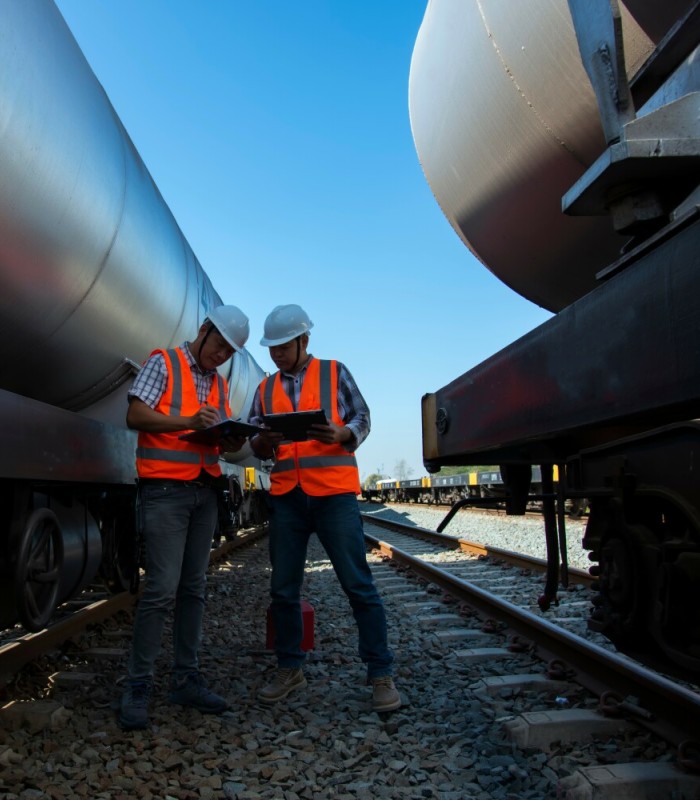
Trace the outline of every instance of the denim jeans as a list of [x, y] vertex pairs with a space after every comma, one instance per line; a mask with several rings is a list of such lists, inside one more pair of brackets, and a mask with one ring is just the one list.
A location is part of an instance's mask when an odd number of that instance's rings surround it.
[[145, 546], [146, 566], [145, 586], [137, 608], [128, 673], [132, 680], [152, 677], [156, 659], [159, 653], [165, 622], [174, 604], [173, 635], [173, 677], [177, 679], [198, 669], [198, 657], [205, 601], [206, 574], [218, 512], [216, 490], [209, 487], [167, 485], [143, 484], [139, 490], [139, 500]]
[[305, 655], [301, 648], [303, 625], [300, 601], [309, 537], [315, 531], [329, 558], [342, 587], [349, 600], [359, 633], [359, 657], [366, 663], [368, 678], [392, 675], [394, 657], [388, 647], [386, 621], [383, 603], [374, 584], [366, 556], [362, 522], [356, 497], [351, 493], [318, 497], [306, 495], [299, 486], [287, 494], [270, 496], [271, 610], [275, 632], [275, 650], [279, 666], [283, 668], [297, 668], [304, 662]]

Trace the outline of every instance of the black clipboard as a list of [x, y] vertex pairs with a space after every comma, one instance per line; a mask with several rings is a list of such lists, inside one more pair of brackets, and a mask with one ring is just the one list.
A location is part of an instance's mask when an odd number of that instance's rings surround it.
[[262, 420], [269, 429], [283, 434], [286, 439], [292, 441], [303, 441], [309, 439], [309, 428], [314, 424], [328, 424], [325, 412], [321, 409], [316, 410], [271, 414], [263, 415]]
[[179, 439], [199, 444], [210, 445], [215, 445], [219, 443], [221, 439], [231, 436], [237, 436], [248, 437], [254, 434], [259, 433], [261, 429], [257, 426], [246, 423], [239, 420], [227, 419], [205, 429], [193, 431], [180, 435]]

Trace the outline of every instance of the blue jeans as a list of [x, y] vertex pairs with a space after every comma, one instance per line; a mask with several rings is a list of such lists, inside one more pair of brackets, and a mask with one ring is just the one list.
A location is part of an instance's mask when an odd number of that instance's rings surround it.
[[205, 601], [206, 574], [218, 512], [216, 490], [209, 487], [145, 484], [139, 488], [139, 501], [145, 547], [146, 573], [145, 586], [137, 608], [128, 673], [131, 680], [152, 678], [156, 659], [159, 653], [165, 622], [174, 604], [173, 637], [173, 676], [176, 680], [198, 669], [198, 652], [200, 644]]
[[315, 531], [329, 558], [342, 587], [349, 600], [358, 629], [360, 658], [366, 663], [368, 679], [392, 674], [394, 657], [388, 647], [386, 621], [383, 603], [374, 584], [366, 556], [362, 522], [356, 497], [353, 493], [318, 497], [306, 495], [299, 486], [287, 494], [270, 496], [270, 557], [272, 566], [271, 587], [271, 610], [275, 633], [275, 650], [279, 667], [293, 669], [302, 665], [306, 656], [301, 649], [303, 625], [300, 601], [309, 537]]

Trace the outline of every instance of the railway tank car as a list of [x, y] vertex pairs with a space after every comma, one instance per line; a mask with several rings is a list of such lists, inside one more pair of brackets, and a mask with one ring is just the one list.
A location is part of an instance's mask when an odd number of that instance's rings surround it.
[[569, 496], [588, 497], [590, 511], [584, 540], [598, 581], [589, 625], [644, 659], [661, 654], [680, 668], [700, 671], [700, 484], [698, 477], [700, 395], [700, 72], [698, 53], [700, 6], [697, 1], [538, 0], [519, 4], [434, 0], [428, 4], [413, 52], [409, 81], [409, 114], [418, 157], [438, 204], [463, 242], [490, 271], [522, 296], [555, 313], [551, 319], [475, 367], [463, 366], [454, 381], [422, 398], [423, 460], [430, 473], [445, 465], [499, 464], [508, 491], [520, 496], [530, 480], [531, 464], [541, 467], [549, 564], [543, 609], [556, 593], [561, 525], [550, 474], [557, 465]]
[[[183, 235], [109, 101], [52, 0], [6, 0], [0, 15], [0, 435], [0, 621], [4, 628], [19, 621], [33, 631], [44, 626], [60, 602], [76, 594], [99, 573], [114, 591], [128, 587], [136, 571], [134, 554], [135, 434], [125, 428], [126, 392], [139, 366], [155, 346], [174, 346], [193, 336], [211, 308], [223, 303]], [[263, 371], [245, 351], [227, 364], [233, 414], [245, 415]], [[245, 511], [253, 507], [243, 470], [260, 466], [247, 447], [226, 464], [233, 513], [234, 481], [246, 486], [238, 500], [246, 500]]]

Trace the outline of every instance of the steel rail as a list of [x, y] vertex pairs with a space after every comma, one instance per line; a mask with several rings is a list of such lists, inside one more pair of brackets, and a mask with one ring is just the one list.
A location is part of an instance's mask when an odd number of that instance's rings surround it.
[[[547, 568], [546, 560], [481, 543], [475, 542], [435, 531], [418, 526], [404, 526], [401, 522], [386, 520], [374, 516], [364, 511], [361, 515], [365, 522], [378, 525], [387, 528], [393, 528], [399, 532], [408, 535], [422, 538], [450, 549], [458, 549], [464, 552], [479, 556], [497, 559], [516, 567], [544, 573]], [[567, 571], [570, 582], [590, 586], [595, 579], [587, 572], [578, 568], [568, 567]]]
[[[0, 687], [6, 686], [22, 667], [66, 641], [82, 632], [90, 625], [98, 623], [115, 615], [122, 610], [131, 610], [140, 594], [126, 591], [90, 603], [90, 602], [40, 631], [23, 635], [0, 646]], [[265, 535], [268, 529], [264, 526], [241, 530], [234, 540], [224, 542], [211, 550], [210, 565], [220, 560], [233, 551], [251, 543]], [[80, 601], [80, 597], [72, 599], [66, 606]]]
[[409, 567], [414, 573], [470, 605], [488, 617], [498, 620], [533, 644], [535, 654], [546, 661], [561, 660], [573, 673], [573, 679], [599, 697], [611, 691], [625, 698], [632, 698], [631, 704], [640, 710], [632, 719], [677, 745], [689, 739], [696, 739], [700, 728], [700, 695], [661, 676], [624, 657], [608, 651], [492, 594], [381, 539], [365, 532], [365, 538], [384, 555], [396, 562]]

